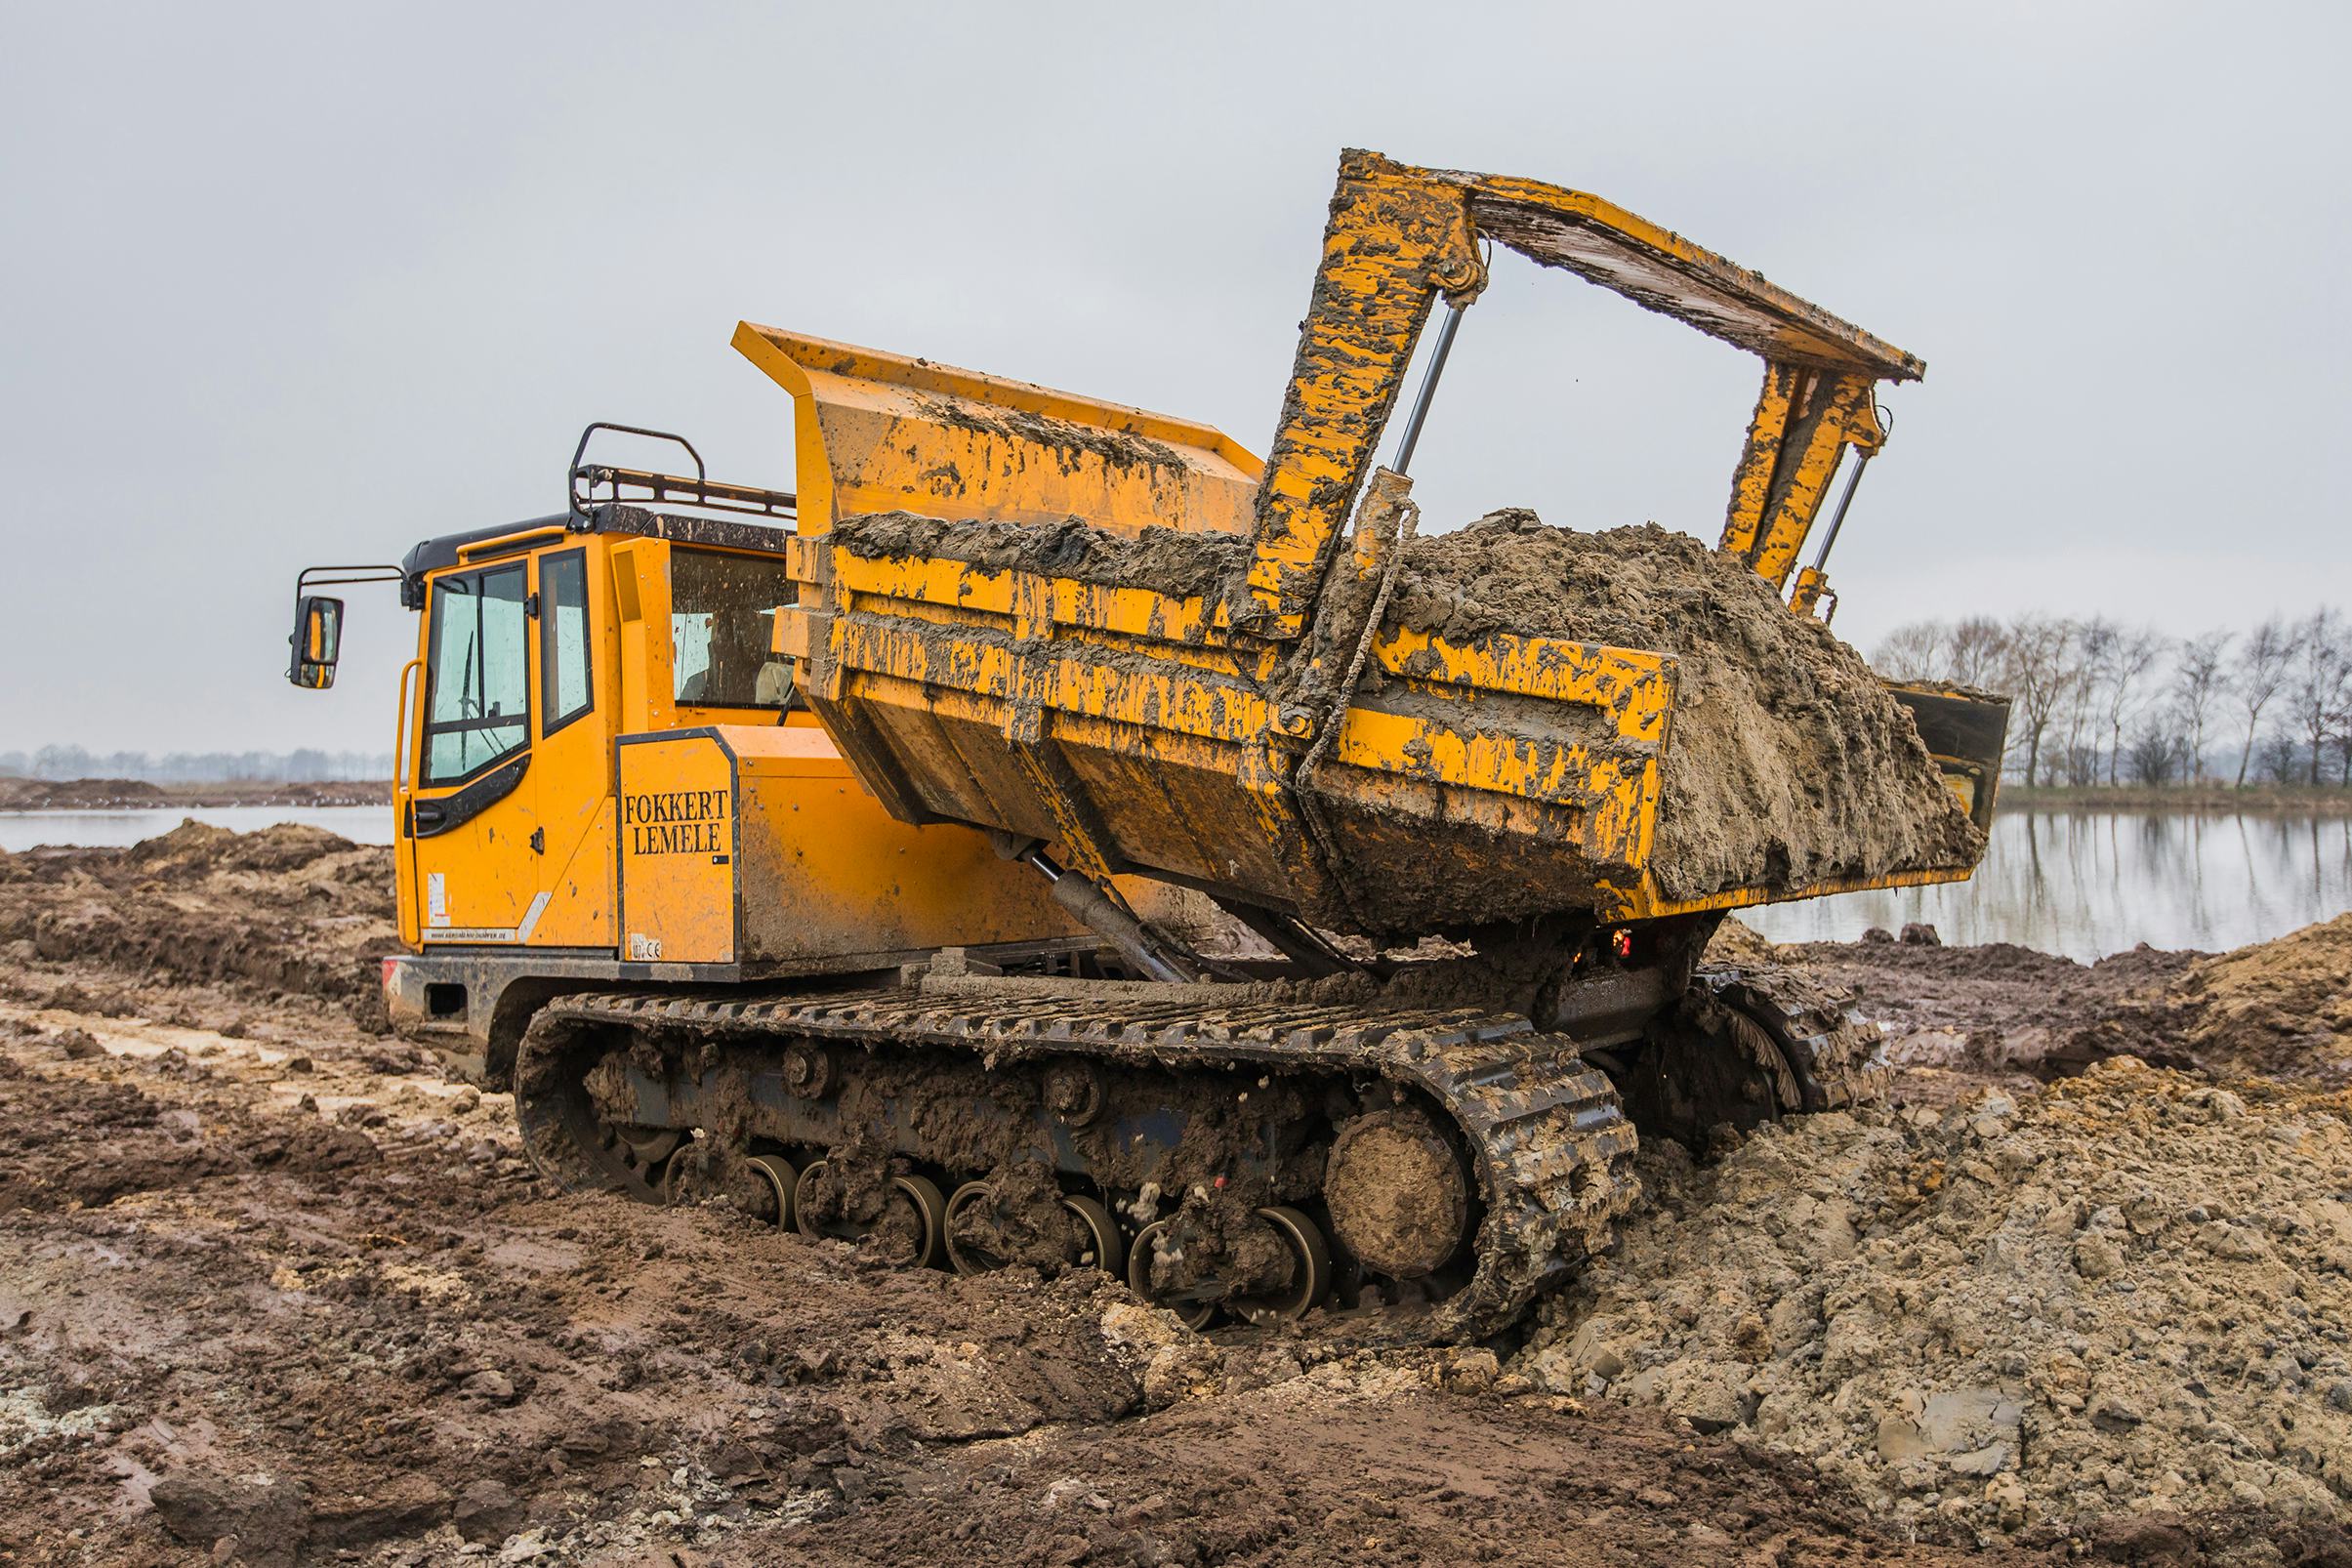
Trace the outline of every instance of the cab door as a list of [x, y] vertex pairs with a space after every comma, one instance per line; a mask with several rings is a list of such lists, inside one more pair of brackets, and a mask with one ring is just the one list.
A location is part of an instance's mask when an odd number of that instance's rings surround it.
[[615, 942], [616, 834], [613, 732], [617, 708], [617, 639], [613, 636], [608, 577], [600, 567], [604, 547], [593, 537], [534, 556], [537, 735], [528, 785], [535, 816], [536, 887], [533, 903], [525, 913], [521, 940], [534, 946], [613, 949]]
[[532, 767], [530, 564], [516, 558], [440, 574], [430, 581], [415, 781], [403, 828], [414, 861], [419, 935], [422, 943], [516, 943], [527, 940], [526, 919], [540, 889], [539, 855], [530, 843], [538, 826], [528, 780]]

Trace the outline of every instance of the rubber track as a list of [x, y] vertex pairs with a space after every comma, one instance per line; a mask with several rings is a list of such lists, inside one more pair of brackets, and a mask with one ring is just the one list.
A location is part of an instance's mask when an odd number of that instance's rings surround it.
[[1851, 1018], [1836, 996], [1776, 965], [1749, 968], [1701, 970], [1694, 979], [1718, 999], [1761, 1023], [1778, 1043], [1798, 1083], [1798, 1103], [1783, 1104], [1784, 1111], [1819, 1112], [1877, 1102], [1886, 1097], [1891, 1074], [1877, 1060], [1883, 1039], [1876, 1024]]
[[1425, 1093], [1453, 1117], [1474, 1158], [1485, 1206], [1472, 1280], [1404, 1334], [1413, 1340], [1473, 1340], [1500, 1331], [1610, 1239], [1612, 1223], [1640, 1194], [1630, 1164], [1636, 1137], [1605, 1074], [1579, 1059], [1571, 1040], [1538, 1031], [1524, 1017], [1470, 1010], [1382, 1011], [1291, 1001], [1218, 1009], [1191, 1000], [1162, 1003], [1123, 986], [1113, 995], [1075, 990], [1040, 995], [933, 995], [903, 988], [764, 999], [660, 992], [579, 994], [551, 1002], [531, 1025], [532, 1036], [601, 1023], [656, 1033], [801, 1036], [885, 1049], [905, 1044], [978, 1052], [989, 1062], [1070, 1054], [1192, 1067], [1226, 1063], [1379, 1075]]

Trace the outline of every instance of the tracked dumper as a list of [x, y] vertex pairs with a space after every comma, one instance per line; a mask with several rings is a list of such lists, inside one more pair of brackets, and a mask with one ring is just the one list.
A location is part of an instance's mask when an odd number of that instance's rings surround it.
[[[422, 952], [387, 966], [394, 1018], [488, 1080], [511, 1079], [529, 1154], [557, 1182], [677, 1202], [718, 1192], [808, 1234], [862, 1235], [910, 1263], [1106, 1267], [1196, 1324], [1351, 1309], [1386, 1333], [1450, 1339], [1497, 1331], [1598, 1246], [1632, 1197], [1635, 1127], [1687, 1140], [1869, 1094], [1874, 1034], [1788, 976], [1702, 963], [1726, 910], [1792, 897], [1965, 878], [1981, 851], [2004, 721], [1998, 698], [1882, 686], [1821, 626], [1827, 549], [1795, 567], [1842, 459], [1852, 484], [1884, 436], [1872, 392], [1920, 362], [1669, 232], [1580, 191], [1345, 155], [1280, 427], [1263, 462], [1207, 426], [747, 323], [736, 347], [793, 395], [799, 496], [574, 461], [571, 508], [559, 518], [427, 544], [397, 570], [412, 604], [430, 606], [400, 794], [403, 915]], [[1649, 647], [1575, 636], [1600, 588], [1492, 581], [1537, 524], [1471, 530], [1487, 578], [1451, 579], [1447, 539], [1420, 540], [1407, 465], [1461, 314], [1484, 285], [1492, 241], [1759, 353], [1766, 371], [1718, 552], [1689, 546]], [[1393, 467], [1373, 464], [1432, 307], [1448, 306]], [[296, 681], [330, 680], [340, 603], [303, 599]], [[517, 709], [487, 690], [508, 599], [518, 609]], [[1667, 548], [1630, 532], [1597, 538], [1630, 563]], [[530, 774], [534, 814], [483, 829]]]

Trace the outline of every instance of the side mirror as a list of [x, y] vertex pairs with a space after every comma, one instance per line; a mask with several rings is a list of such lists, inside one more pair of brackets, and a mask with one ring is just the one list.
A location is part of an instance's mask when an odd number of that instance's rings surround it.
[[293, 655], [287, 676], [292, 684], [307, 689], [322, 690], [332, 687], [338, 658], [344, 603], [340, 598], [318, 596], [304, 596], [299, 598], [296, 628], [290, 640]]

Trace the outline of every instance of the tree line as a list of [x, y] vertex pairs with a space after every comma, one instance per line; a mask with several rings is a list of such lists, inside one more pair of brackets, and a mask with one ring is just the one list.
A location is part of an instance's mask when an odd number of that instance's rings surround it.
[[391, 778], [391, 755], [304, 749], [289, 752], [198, 753], [175, 752], [156, 758], [143, 751], [95, 754], [82, 747], [51, 745], [32, 752], [0, 752], [0, 774], [56, 781], [101, 778], [126, 779], [163, 784], [365, 782]]
[[2202, 783], [2352, 786], [2352, 619], [2326, 606], [2299, 620], [2274, 615], [2246, 631], [2212, 630], [2185, 638], [2100, 618], [2081, 619], [2041, 614], [1912, 622], [1887, 635], [1872, 657], [1880, 674], [1899, 680], [1945, 681], [2002, 692], [2012, 698], [2005, 775], [2042, 788]]

